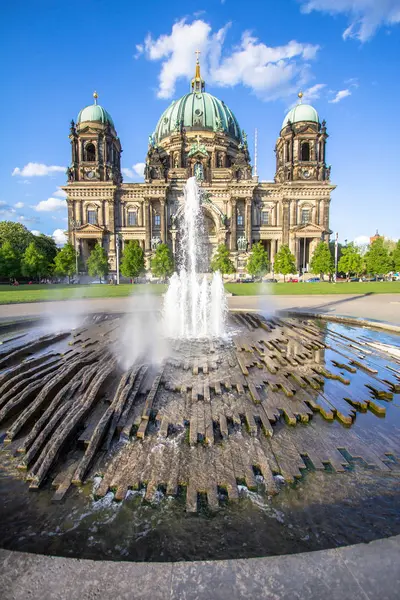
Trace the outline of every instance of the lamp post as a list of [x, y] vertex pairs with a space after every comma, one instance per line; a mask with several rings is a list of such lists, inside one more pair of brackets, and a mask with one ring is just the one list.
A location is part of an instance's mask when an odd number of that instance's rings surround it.
[[[304, 236], [303, 241], [303, 257], [302, 282], [305, 283], [306, 262], [306, 236]], [[305, 226], [307, 226], [309, 222], [307, 221], [305, 224]]]
[[335, 237], [335, 284], [337, 280], [338, 259], [338, 232], [336, 232]]
[[116, 248], [116, 270], [117, 280], [116, 282], [118, 286], [120, 282], [120, 264], [119, 266], [120, 260], [120, 243], [122, 239], [121, 231], [117, 233]]
[[81, 226], [81, 222], [79, 220], [71, 219], [70, 220], [70, 225], [72, 229], [74, 232], [74, 243], [75, 249], [76, 269], [76, 276], [78, 277], [79, 273], [78, 272], [78, 260], [77, 241], [77, 237], [76, 233], [77, 229]]

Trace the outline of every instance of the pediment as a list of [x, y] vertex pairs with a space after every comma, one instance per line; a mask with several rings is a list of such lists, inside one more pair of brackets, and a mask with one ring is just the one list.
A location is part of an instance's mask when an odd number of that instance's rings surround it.
[[294, 233], [295, 232], [307, 234], [305, 233], [316, 233], [320, 234], [326, 231], [322, 226], [312, 223], [308, 223], [306, 224], [301, 224], [293, 228]]
[[83, 225], [79, 228], [77, 228], [77, 232], [82, 233], [92, 233], [99, 234], [99, 233], [103, 234], [104, 232], [104, 227], [94, 224], [90, 224], [88, 223]]

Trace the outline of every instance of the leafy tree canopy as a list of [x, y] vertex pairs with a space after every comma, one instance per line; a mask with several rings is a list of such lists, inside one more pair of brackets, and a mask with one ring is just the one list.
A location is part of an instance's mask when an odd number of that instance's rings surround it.
[[32, 241], [34, 241], [35, 237], [25, 226], [20, 223], [17, 223], [9, 221], [0, 221], [0, 245], [3, 245], [7, 240], [16, 252], [23, 253]]
[[258, 242], [252, 246], [252, 253], [247, 262], [247, 269], [248, 273], [257, 277], [260, 277], [267, 273], [269, 269], [269, 264], [268, 255], [262, 243]]
[[46, 257], [37, 247], [33, 240], [26, 249], [23, 255], [21, 263], [21, 268], [23, 276], [32, 277], [37, 277], [39, 280], [42, 275], [46, 274], [48, 267], [48, 263]]
[[45, 256], [49, 265], [53, 263], [56, 256], [58, 252], [57, 246], [53, 238], [42, 233], [39, 235], [34, 237], [34, 241], [36, 246]]
[[312, 257], [310, 265], [311, 272], [315, 274], [319, 274], [322, 280], [325, 274], [333, 273], [334, 269], [334, 261], [330, 251], [329, 247], [326, 243], [321, 241], [317, 246]]
[[94, 276], [98, 276], [100, 280], [107, 275], [109, 271], [108, 258], [106, 253], [104, 249], [101, 245], [97, 243], [94, 247], [87, 261], [87, 266], [89, 275]]
[[282, 245], [279, 250], [275, 256], [274, 268], [275, 272], [284, 275], [284, 281], [288, 274], [292, 274], [296, 272], [296, 264], [294, 255], [292, 254], [288, 245]]
[[5, 241], [0, 248], [0, 276], [10, 278], [15, 278], [19, 276], [21, 271], [21, 255], [18, 251], [14, 249], [10, 241]]
[[338, 263], [338, 270], [348, 275], [353, 274], [357, 275], [361, 273], [363, 269], [363, 260], [359, 248], [352, 243], [350, 243], [342, 248], [342, 255]]
[[224, 244], [220, 244], [217, 249], [215, 254], [211, 262], [211, 270], [215, 272], [215, 271], [219, 271], [222, 275], [227, 274], [233, 274], [236, 270], [233, 263], [230, 258], [230, 253], [228, 248]]
[[393, 267], [396, 271], [400, 271], [400, 238], [397, 242], [396, 246], [393, 251], [392, 256], [393, 263]]
[[140, 246], [138, 240], [134, 240], [128, 242], [125, 246], [120, 267], [122, 275], [129, 278], [134, 278], [139, 276], [145, 270], [144, 257], [144, 251]]
[[383, 275], [388, 273], [392, 268], [392, 260], [386, 247], [385, 246], [383, 238], [377, 238], [370, 246], [365, 256], [366, 269], [368, 273], [375, 275]]
[[57, 254], [54, 259], [54, 267], [55, 273], [61, 276], [66, 276], [70, 279], [71, 276], [75, 274], [76, 270], [76, 252], [72, 244], [68, 242]]
[[174, 270], [174, 263], [172, 253], [170, 249], [166, 244], [163, 243], [158, 245], [156, 249], [155, 254], [151, 262], [151, 267], [152, 273], [156, 276], [164, 279], [172, 274]]

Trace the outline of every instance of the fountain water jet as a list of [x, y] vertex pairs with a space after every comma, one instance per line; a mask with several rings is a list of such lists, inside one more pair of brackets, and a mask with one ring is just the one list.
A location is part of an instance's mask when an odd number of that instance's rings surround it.
[[179, 268], [179, 274], [174, 273], [165, 296], [163, 309], [165, 330], [167, 337], [174, 338], [202, 338], [223, 337], [225, 333], [225, 326], [227, 314], [227, 302], [221, 273], [217, 272], [213, 274], [211, 285], [206, 274], [201, 275], [205, 270], [206, 265], [204, 258], [206, 254], [202, 244], [204, 225], [201, 207], [201, 191], [194, 176], [187, 180], [185, 191], [183, 219], [181, 230], [182, 234], [181, 253]]

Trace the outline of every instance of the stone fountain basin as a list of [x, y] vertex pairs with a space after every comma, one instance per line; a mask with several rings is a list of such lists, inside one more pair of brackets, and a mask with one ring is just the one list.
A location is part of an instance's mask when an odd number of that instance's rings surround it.
[[166, 342], [157, 336], [158, 313], [140, 313], [141, 330], [131, 316], [94, 314], [72, 330], [50, 331], [48, 324], [20, 323], [0, 331], [3, 343], [0, 358], [2, 460], [1, 492], [6, 524], [3, 547], [96, 558], [105, 557], [135, 560], [170, 560], [204, 558], [227, 558], [303, 551], [363, 541], [399, 532], [399, 362], [386, 349], [398, 347], [398, 337], [369, 330], [300, 318], [267, 318], [255, 313], [230, 314], [228, 338], [221, 340], [179, 340]]

